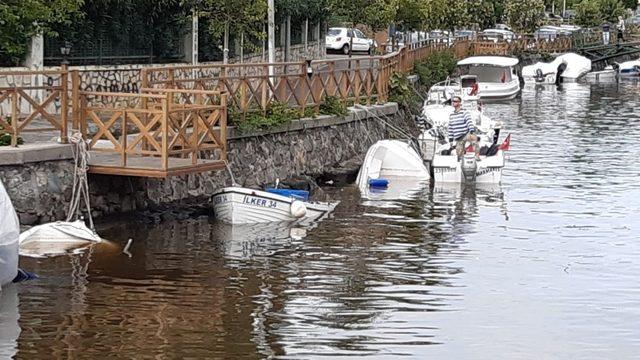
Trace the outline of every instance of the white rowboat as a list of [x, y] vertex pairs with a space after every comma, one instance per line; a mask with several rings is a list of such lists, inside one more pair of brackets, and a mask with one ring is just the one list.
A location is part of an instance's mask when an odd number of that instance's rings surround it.
[[311, 202], [303, 201], [294, 197], [281, 195], [264, 191], [239, 187], [228, 187], [213, 195], [214, 214], [217, 219], [230, 224], [242, 224], [287, 221], [302, 221], [319, 220], [326, 216], [334, 209], [338, 202]]

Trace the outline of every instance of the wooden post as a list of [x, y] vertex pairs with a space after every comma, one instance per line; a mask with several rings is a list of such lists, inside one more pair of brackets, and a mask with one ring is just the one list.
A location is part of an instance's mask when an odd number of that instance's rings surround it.
[[161, 139], [162, 146], [161, 153], [161, 166], [163, 170], [167, 171], [168, 167], [168, 124], [169, 112], [168, 105], [171, 94], [167, 93], [161, 101], [162, 111], [161, 126], [162, 130]]
[[265, 114], [266, 116], [267, 105], [269, 101], [270, 93], [269, 85], [271, 80], [269, 77], [269, 68], [268, 64], [263, 66], [262, 75], [262, 92], [261, 103], [260, 105], [264, 116]]
[[68, 124], [68, 69], [66, 65], [62, 65], [61, 80], [61, 115], [61, 143], [68, 144], [68, 130], [67, 132]]
[[199, 136], [199, 111], [195, 108], [192, 117], [194, 122], [193, 125], [193, 135], [192, 133], [193, 139], [192, 160], [192, 165], [196, 165], [197, 163], [197, 157], [199, 145], [198, 146]]
[[19, 124], [18, 123], [18, 94], [17, 89], [15, 85], [12, 93], [11, 110], [11, 128], [12, 132], [11, 147], [17, 147], [18, 131]]
[[227, 159], [227, 127], [226, 129], [227, 121], [227, 93], [222, 93], [220, 103], [221, 101], [220, 128], [220, 132], [221, 150], [220, 159], [226, 161]]
[[[299, 96], [298, 100], [300, 108], [299, 111], [300, 116], [303, 117], [304, 115], [308, 94], [307, 87], [303, 85], [306, 84], [306, 61], [302, 60], [300, 64], [300, 71], [298, 87], [298, 92]], [[292, 90], [296, 92], [296, 89]]]
[[121, 134], [122, 139], [121, 144], [122, 149], [121, 152], [121, 161], [122, 167], [126, 167], [127, 165], [127, 153], [126, 155], [127, 147], [127, 111], [123, 109], [122, 116], [122, 136]]
[[80, 115], [80, 101], [79, 97], [80, 85], [80, 76], [78, 70], [74, 70], [72, 73], [72, 129], [76, 130], [80, 129], [79, 119]]
[[[144, 111], [142, 115], [142, 120], [141, 118], [142, 123], [146, 126], [148, 125], [148, 117], [149, 115], [146, 110], [148, 110], [148, 101], [147, 97], [143, 95], [141, 98], [141, 102], [140, 105]], [[148, 74], [146, 68], [142, 68], [140, 73], [141, 81], [141, 86], [138, 93], [143, 94], [143, 89], [147, 89], [149, 87], [148, 80]], [[146, 150], [149, 146], [147, 138], [143, 137], [140, 145], [142, 150]]]
[[86, 95], [81, 95], [80, 100], [80, 120], [79, 124], [80, 126], [80, 130], [84, 140], [87, 140], [87, 135], [88, 137], [87, 130], [88, 126], [87, 125], [87, 116], [86, 112], [87, 102]]

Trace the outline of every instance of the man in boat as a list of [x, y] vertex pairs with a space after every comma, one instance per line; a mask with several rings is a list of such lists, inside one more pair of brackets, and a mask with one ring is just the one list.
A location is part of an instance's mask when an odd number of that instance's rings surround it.
[[463, 110], [461, 104], [461, 96], [454, 96], [452, 99], [452, 104], [455, 110], [450, 115], [448, 130], [449, 136], [449, 142], [453, 144], [455, 140], [456, 148], [456, 153], [459, 159], [461, 159], [465, 150], [465, 142], [469, 141], [473, 146], [477, 161], [480, 161], [478, 143], [478, 138], [475, 134], [475, 128], [470, 114], [467, 110]]

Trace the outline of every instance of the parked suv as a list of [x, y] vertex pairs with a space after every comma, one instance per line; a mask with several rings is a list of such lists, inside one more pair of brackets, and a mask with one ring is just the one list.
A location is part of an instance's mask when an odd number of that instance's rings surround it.
[[[372, 54], [374, 47], [374, 40], [367, 38], [359, 29], [337, 28], [330, 28], [327, 33], [325, 41], [327, 50], [336, 50], [341, 52], [346, 55], [352, 51], [364, 51]], [[351, 38], [353, 38], [353, 49], [350, 48], [351, 44]]]

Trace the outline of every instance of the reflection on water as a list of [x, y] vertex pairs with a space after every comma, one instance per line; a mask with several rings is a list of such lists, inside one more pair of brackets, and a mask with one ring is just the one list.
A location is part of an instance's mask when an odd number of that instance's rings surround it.
[[331, 218], [309, 227], [284, 224], [236, 227], [216, 223], [208, 216], [150, 224], [133, 220], [111, 224], [100, 234], [122, 245], [132, 238], [131, 257], [115, 251], [87, 253], [47, 259], [21, 259], [23, 265], [43, 278], [17, 287], [20, 303], [1, 311], [13, 320], [13, 332], [2, 334], [1, 351], [17, 351], [17, 357], [27, 359], [123, 357], [174, 358], [337, 358], [348, 356], [379, 358], [527, 359], [534, 358], [634, 358], [640, 349], [640, 299], [636, 276], [640, 271], [640, 225], [636, 213], [640, 207], [639, 166], [638, 87], [637, 83], [590, 85], [566, 84], [562, 87], [526, 88], [518, 100], [485, 106], [491, 117], [502, 119], [513, 136], [502, 186], [487, 187], [403, 185], [382, 193], [361, 195], [355, 187], [329, 189], [331, 197], [342, 201]]

